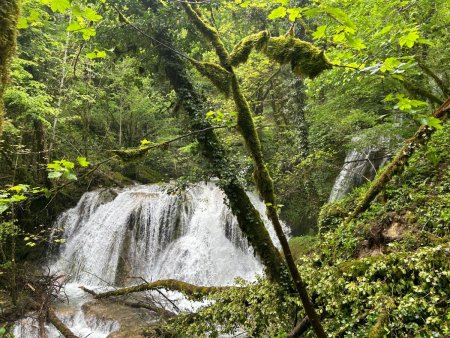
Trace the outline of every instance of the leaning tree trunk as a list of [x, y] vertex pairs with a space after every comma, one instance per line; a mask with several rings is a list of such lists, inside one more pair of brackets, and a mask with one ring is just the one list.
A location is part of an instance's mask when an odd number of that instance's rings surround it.
[[[415, 150], [426, 144], [435, 130], [434, 128], [427, 126], [421, 126], [412, 138], [408, 139], [405, 144], [390, 163], [383, 171], [380, 176], [373, 181], [370, 187], [364, 195], [358, 202], [355, 208], [348, 217], [345, 222], [348, 223], [356, 218], [361, 213], [368, 209], [375, 198], [384, 188], [394, 175], [402, 172], [411, 156], [414, 154]], [[435, 118], [437, 118], [444, 122], [448, 119], [448, 113], [450, 110], [450, 97], [431, 115]]]
[[17, 29], [17, 25], [19, 14], [19, 0], [2, 0], [0, 6], [0, 136], [1, 136], [3, 129], [4, 109], [3, 96], [9, 75], [9, 68], [10, 62], [15, 52], [16, 47]]
[[164, 61], [166, 74], [181, 102], [184, 110], [190, 118], [191, 128], [195, 130], [208, 130], [202, 133], [197, 134], [197, 140], [200, 145], [203, 156], [207, 159], [212, 173], [220, 179], [220, 186], [228, 198], [230, 206], [238, 221], [239, 226], [265, 267], [265, 272], [272, 281], [280, 281], [282, 277], [282, 271], [286, 269], [283, 260], [279, 252], [273, 244], [266, 228], [258, 212], [253, 205], [235, 174], [236, 169], [228, 157], [225, 150], [216, 135], [209, 122], [205, 120], [205, 111], [204, 100], [196, 91], [187, 73], [184, 61], [171, 45], [169, 37], [165, 31], [159, 31], [156, 36], [158, 41], [164, 41], [164, 44], [157, 44], [156, 48], [159, 54]]
[[[217, 31], [208, 21], [194, 4], [183, 2], [182, 5], [191, 20], [202, 34], [213, 46], [220, 61], [220, 65], [195, 62], [197, 69], [222, 91], [227, 94], [228, 88], [222, 82], [229, 80], [231, 90], [231, 94], [238, 112], [237, 123], [238, 129], [244, 139], [254, 164], [254, 179], [257, 187], [267, 207], [267, 214], [273, 225], [283, 251], [288, 268], [300, 297], [306, 313], [317, 336], [326, 337], [325, 333], [294, 260], [286, 237], [283, 231], [278, 214], [277, 202], [275, 195], [273, 181], [264, 161], [260, 140], [256, 130], [249, 105], [240, 88], [238, 79], [234, 71], [234, 67], [246, 61], [250, 52], [253, 47], [263, 50], [271, 58], [281, 63], [286, 63], [286, 55], [289, 55], [293, 70], [314, 77], [324, 70], [330, 67], [322, 52], [318, 51], [307, 43], [303, 41], [287, 38], [271, 38], [264, 32], [250, 36], [239, 43], [231, 55], [227, 51]], [[318, 62], [312, 66], [306, 58], [314, 55]], [[303, 52], [298, 54], [291, 52], [297, 48]], [[278, 48], [285, 49], [281, 54]], [[218, 77], [220, 71], [223, 80]]]

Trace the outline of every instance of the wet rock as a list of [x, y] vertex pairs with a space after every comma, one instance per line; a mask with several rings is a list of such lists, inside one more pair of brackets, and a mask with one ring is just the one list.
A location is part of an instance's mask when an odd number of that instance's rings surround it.
[[115, 331], [108, 336], [108, 338], [137, 338], [144, 337], [142, 332], [144, 328], [154, 323], [158, 320], [158, 316], [155, 314], [145, 309], [133, 308], [113, 301], [105, 300], [100, 301], [94, 301], [84, 304], [82, 308], [86, 318], [89, 321], [94, 320], [104, 322], [114, 321], [120, 326], [119, 330]]

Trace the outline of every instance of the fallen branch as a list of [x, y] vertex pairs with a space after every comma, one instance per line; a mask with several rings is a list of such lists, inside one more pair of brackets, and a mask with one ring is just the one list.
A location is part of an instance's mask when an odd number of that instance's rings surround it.
[[190, 299], [203, 299], [207, 295], [230, 288], [232, 287], [216, 287], [198, 286], [181, 281], [170, 279], [166, 280], [161, 280], [137, 285], [100, 293], [95, 292], [82, 286], [79, 288], [95, 297], [95, 299], [100, 299], [117, 296], [121, 296], [133, 293], [161, 289], [163, 289], [181, 292]]
[[[348, 223], [356, 218], [361, 213], [368, 209], [371, 203], [379, 193], [393, 177], [393, 176], [402, 171], [410, 158], [414, 154], [415, 150], [426, 144], [430, 137], [435, 131], [435, 129], [428, 126], [421, 126], [412, 138], [408, 139], [405, 144], [394, 158], [384, 170], [382, 174], [374, 181], [369, 189], [358, 203], [344, 223]], [[448, 113], [450, 110], [450, 96], [432, 115], [433, 117], [445, 122], [448, 118]]]
[[78, 338], [61, 320], [57, 317], [53, 309], [49, 307], [47, 317], [51, 324], [53, 324], [58, 331], [66, 338]]

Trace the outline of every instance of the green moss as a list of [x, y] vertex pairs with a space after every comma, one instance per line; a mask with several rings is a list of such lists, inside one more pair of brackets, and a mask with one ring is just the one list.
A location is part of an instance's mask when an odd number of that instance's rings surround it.
[[249, 56], [251, 52], [254, 48], [258, 51], [262, 50], [266, 45], [269, 38], [269, 33], [266, 31], [262, 31], [257, 33], [250, 35], [241, 40], [234, 48], [230, 55], [230, 64], [235, 67], [247, 61]]
[[320, 49], [305, 41], [296, 38], [290, 37], [272, 37], [268, 40], [267, 45], [264, 51], [267, 56], [272, 60], [282, 64], [291, 64], [292, 71], [299, 76], [313, 78], [317, 76], [326, 69], [331, 69], [332, 67], [324, 54]]
[[206, 62], [199, 62], [194, 60], [190, 60], [196, 68], [201, 74], [209, 79], [214, 85], [218, 89], [224, 94], [228, 97], [231, 91], [231, 74], [225, 69], [219, 65], [214, 63]]
[[3, 92], [8, 81], [9, 69], [9, 64], [15, 52], [16, 46], [17, 30], [16, 28], [19, 16], [19, 0], [3, 0], [0, 7], [0, 135], [2, 134], [4, 109], [3, 102]]
[[202, 14], [195, 4], [191, 3], [183, 2], [181, 4], [189, 17], [195, 25], [210, 41], [214, 47], [218, 56], [221, 61], [222, 65], [227, 69], [229, 65], [229, 57], [228, 53], [220, 39], [220, 37], [217, 31], [208, 21]]

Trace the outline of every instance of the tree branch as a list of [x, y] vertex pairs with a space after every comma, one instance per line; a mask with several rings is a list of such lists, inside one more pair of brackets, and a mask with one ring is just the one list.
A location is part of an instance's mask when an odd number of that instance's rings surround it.
[[101, 293], [97, 293], [81, 285], [80, 289], [92, 295], [96, 299], [100, 299], [117, 296], [121, 296], [133, 293], [162, 289], [177, 291], [181, 292], [190, 299], [203, 299], [207, 295], [220, 291], [236, 287], [216, 287], [198, 286], [181, 281], [170, 279], [166, 280], [161, 280], [118, 289]]

